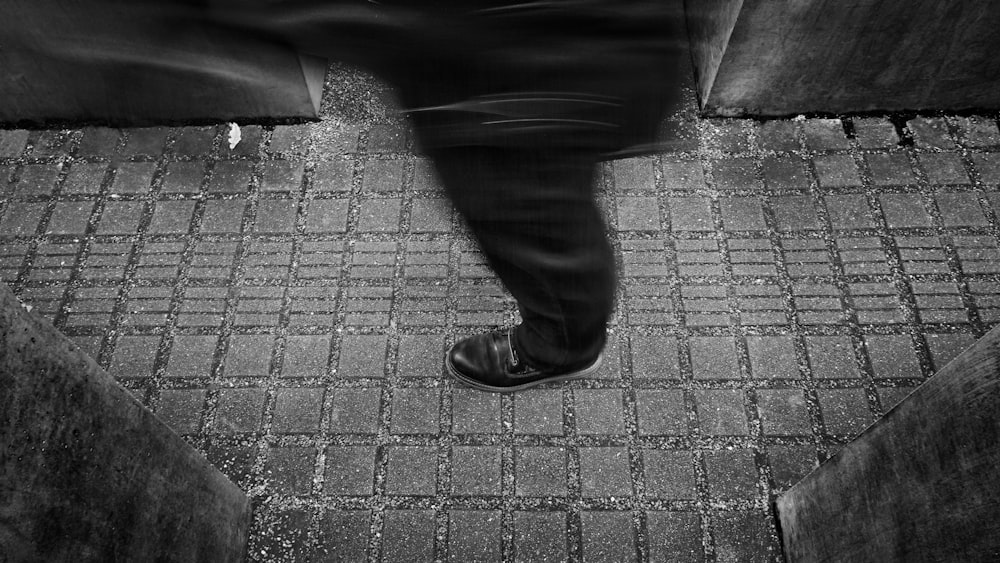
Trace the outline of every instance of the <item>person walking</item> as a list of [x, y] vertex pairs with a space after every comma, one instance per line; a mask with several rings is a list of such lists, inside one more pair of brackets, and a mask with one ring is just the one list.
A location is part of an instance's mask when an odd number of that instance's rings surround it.
[[599, 370], [616, 288], [615, 260], [594, 194], [597, 162], [610, 157], [651, 152], [676, 81], [672, 73], [683, 50], [680, 0], [563, 0], [516, 2], [497, 0], [443, 0], [416, 2], [341, 0], [281, 0], [248, 11], [246, 3], [235, 9], [230, 23], [280, 38], [303, 51], [364, 65], [395, 84], [422, 149], [432, 161], [452, 203], [464, 219], [493, 270], [519, 304], [520, 325], [469, 337], [454, 344], [444, 359], [449, 374], [462, 383], [485, 392], [511, 392], [545, 383], [587, 377]]

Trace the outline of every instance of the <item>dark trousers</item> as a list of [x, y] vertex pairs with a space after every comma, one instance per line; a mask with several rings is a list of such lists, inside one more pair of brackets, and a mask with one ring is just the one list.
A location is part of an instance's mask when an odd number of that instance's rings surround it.
[[[597, 154], [553, 148], [522, 149], [479, 146], [431, 148], [427, 152], [435, 164], [448, 195], [465, 220], [495, 272], [519, 304], [522, 323], [515, 332], [515, 344], [525, 362], [538, 367], [571, 367], [594, 360], [605, 344], [607, 322], [614, 306], [615, 268], [613, 253], [605, 232], [605, 226], [593, 196]], [[422, 131], [417, 123], [418, 138]]]

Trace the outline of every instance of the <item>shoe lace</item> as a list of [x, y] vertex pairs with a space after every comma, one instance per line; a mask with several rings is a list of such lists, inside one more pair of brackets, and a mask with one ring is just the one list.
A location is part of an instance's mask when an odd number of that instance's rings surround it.
[[511, 359], [510, 367], [513, 369], [516, 369], [520, 367], [520, 361], [518, 356], [512, 344], [513, 335], [512, 334], [513, 329], [512, 328], [508, 330], [507, 341]]

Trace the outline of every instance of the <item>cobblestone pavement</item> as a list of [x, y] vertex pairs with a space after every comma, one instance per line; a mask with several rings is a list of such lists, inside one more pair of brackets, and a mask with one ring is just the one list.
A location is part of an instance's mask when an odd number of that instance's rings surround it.
[[443, 377], [443, 352], [456, 338], [515, 321], [514, 306], [467, 237], [401, 122], [329, 118], [319, 124], [244, 128], [242, 142], [231, 151], [225, 127], [0, 131], [0, 278], [74, 340], [252, 496], [255, 504], [250, 561], [780, 561], [769, 502], [1000, 319], [1000, 134], [995, 117], [806, 119], [765, 122], [698, 120], [691, 104], [670, 122], [670, 151], [606, 164], [599, 192], [623, 272], [606, 368], [593, 379], [506, 396], [477, 393]]

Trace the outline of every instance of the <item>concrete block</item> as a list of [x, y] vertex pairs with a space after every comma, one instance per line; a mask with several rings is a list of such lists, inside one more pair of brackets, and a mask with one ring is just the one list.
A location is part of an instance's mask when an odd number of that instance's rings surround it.
[[244, 556], [250, 517], [248, 498], [201, 455], [122, 388], [88, 356], [37, 314], [27, 311], [4, 285], [0, 287], [0, 555], [2, 561], [93, 562], [122, 561], [199, 562], [239, 562]]

